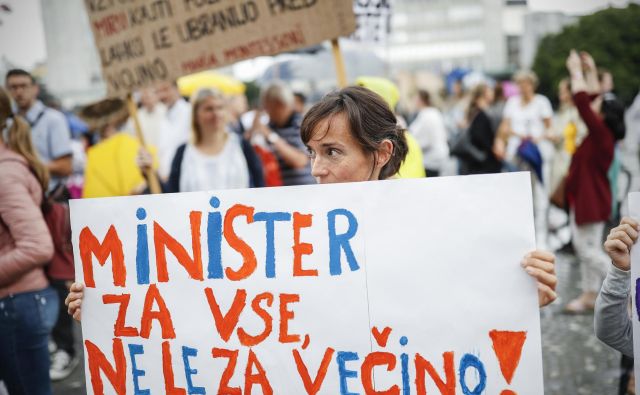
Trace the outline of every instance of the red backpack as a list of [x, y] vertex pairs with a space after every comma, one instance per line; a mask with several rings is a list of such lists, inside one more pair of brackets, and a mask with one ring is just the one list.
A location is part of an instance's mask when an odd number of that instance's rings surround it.
[[75, 276], [73, 252], [73, 248], [71, 240], [71, 230], [69, 208], [68, 204], [54, 201], [51, 195], [43, 200], [42, 209], [44, 218], [52, 238], [54, 247], [54, 253], [50, 263], [47, 266], [45, 270], [49, 278], [56, 280], [74, 280]]

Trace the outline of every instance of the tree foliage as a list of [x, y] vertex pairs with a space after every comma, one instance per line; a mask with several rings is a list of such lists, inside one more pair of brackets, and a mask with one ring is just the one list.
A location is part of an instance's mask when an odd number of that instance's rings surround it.
[[631, 4], [625, 8], [610, 8], [579, 18], [577, 23], [566, 27], [559, 33], [546, 36], [540, 42], [533, 66], [533, 70], [537, 73], [540, 80], [539, 92], [551, 98], [557, 97], [557, 87], [560, 80], [568, 75], [565, 64], [566, 59], [570, 50], [587, 51], [592, 54], [598, 66], [608, 69], [614, 77], [615, 91], [626, 104], [630, 104], [640, 88], [640, 4]]

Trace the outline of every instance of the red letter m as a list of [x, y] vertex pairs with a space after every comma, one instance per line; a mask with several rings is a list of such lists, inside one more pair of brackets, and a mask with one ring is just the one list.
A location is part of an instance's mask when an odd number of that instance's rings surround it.
[[88, 287], [95, 287], [95, 283], [93, 274], [92, 255], [95, 255], [100, 265], [104, 265], [108, 257], [111, 256], [112, 264], [113, 282], [115, 286], [125, 287], [126, 273], [122, 243], [119, 238], [115, 227], [111, 225], [106, 234], [101, 244], [88, 227], [83, 228], [80, 233], [79, 242], [80, 255], [83, 267], [85, 285]]

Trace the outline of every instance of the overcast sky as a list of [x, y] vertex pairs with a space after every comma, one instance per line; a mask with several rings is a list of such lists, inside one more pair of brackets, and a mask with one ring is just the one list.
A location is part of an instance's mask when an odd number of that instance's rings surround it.
[[[46, 60], [46, 54], [40, 4], [40, 0], [0, 0], [0, 4], [6, 4], [13, 9], [11, 13], [0, 13], [0, 19], [2, 23], [0, 27], [0, 57], [5, 57], [18, 67], [30, 69], [38, 62]], [[535, 11], [561, 11], [572, 14], [587, 14], [610, 5], [623, 6], [630, 0], [528, 0], [529, 8]], [[63, 0], [44, 0], [48, 1], [65, 1]]]

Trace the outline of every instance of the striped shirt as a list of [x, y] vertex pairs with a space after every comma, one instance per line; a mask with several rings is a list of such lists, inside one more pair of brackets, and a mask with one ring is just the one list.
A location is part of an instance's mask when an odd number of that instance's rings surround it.
[[[269, 127], [289, 144], [303, 152], [306, 152], [306, 148], [301, 139], [300, 128], [302, 121], [302, 116], [298, 113], [293, 113], [290, 119], [285, 126], [279, 127], [270, 122]], [[295, 169], [290, 166], [276, 153], [275, 154], [278, 160], [283, 183], [284, 186], [293, 185], [297, 185], [316, 184], [315, 180], [311, 175], [311, 170], [309, 162], [304, 168]]]

